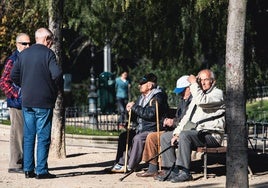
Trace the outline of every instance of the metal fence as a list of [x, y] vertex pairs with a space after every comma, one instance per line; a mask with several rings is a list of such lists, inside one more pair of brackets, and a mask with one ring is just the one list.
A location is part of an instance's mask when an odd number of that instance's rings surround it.
[[268, 86], [262, 86], [260, 87], [256, 87], [255, 90], [257, 91], [256, 94], [258, 98], [267, 97], [268, 95]]
[[6, 100], [0, 100], [0, 118], [1, 122], [4, 120], [9, 120], [10, 118], [9, 111], [9, 107], [8, 109]]
[[87, 128], [94, 129], [105, 130], [109, 131], [114, 130], [119, 130], [118, 123], [119, 125], [118, 119], [119, 115], [116, 113], [102, 113], [99, 109], [97, 113], [89, 113], [89, 111], [88, 106], [82, 106], [80, 107], [67, 107], [65, 110], [65, 123], [67, 126], [71, 126]]

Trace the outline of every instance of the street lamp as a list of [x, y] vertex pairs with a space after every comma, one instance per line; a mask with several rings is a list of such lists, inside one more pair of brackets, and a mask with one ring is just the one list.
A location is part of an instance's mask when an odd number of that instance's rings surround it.
[[89, 123], [91, 128], [94, 129], [94, 125], [96, 125], [97, 130], [98, 129], [97, 108], [97, 100], [98, 96], [96, 90], [96, 81], [94, 72], [93, 67], [91, 67], [90, 72], [90, 79], [89, 92], [88, 96], [89, 108]]

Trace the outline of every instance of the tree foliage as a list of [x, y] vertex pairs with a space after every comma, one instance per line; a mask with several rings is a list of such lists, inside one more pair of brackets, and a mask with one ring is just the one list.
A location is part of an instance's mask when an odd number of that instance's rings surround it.
[[28, 33], [31, 37], [31, 41], [34, 42], [34, 32], [36, 28], [42, 25], [47, 25], [47, 19], [43, 19], [47, 16], [43, 12], [37, 11], [33, 6], [39, 5], [39, 10], [42, 6], [42, 2], [43, 3], [47, 1], [43, 1], [39, 3], [27, 0], [23, 1], [19, 0], [3, 0], [1, 4], [1, 11], [0, 15], [1, 20], [0, 33], [0, 51], [1, 57], [0, 62], [2, 66], [5, 60], [11, 53], [15, 49], [15, 45], [16, 35], [21, 32]]
[[[75, 1], [65, 0], [62, 31], [63, 35], [62, 47], [63, 59], [63, 68], [65, 72], [72, 73], [75, 84], [80, 83], [89, 77], [89, 71], [91, 66], [95, 67], [97, 77], [102, 69], [103, 59], [103, 47], [108, 41], [111, 45], [113, 74], [117, 74], [121, 69], [127, 69], [132, 73], [132, 77], [138, 77], [135, 72], [161, 72], [161, 80], [169, 81], [166, 88], [170, 94], [178, 77], [184, 74], [196, 73], [203, 68], [213, 68], [217, 73], [219, 85], [225, 87], [224, 78], [225, 49], [228, 1], [222, 0], [215, 1], [207, 0], [160, 0], [156, 1], [126, 0], [79, 0]], [[48, 26], [47, 1], [27, 0], [6, 0], [1, 5], [1, 42], [1, 64], [14, 46], [15, 32], [26, 30], [32, 35], [37, 26]], [[258, 83], [264, 85], [267, 81], [267, 64], [267, 56], [260, 52], [264, 48], [260, 44], [256, 30], [260, 28], [263, 18], [259, 12], [265, 12], [263, 0], [257, 1], [249, 0], [246, 24], [245, 53], [245, 68], [248, 92], [247, 98], [252, 97], [253, 87]], [[150, 62], [150, 64], [145, 64], [141, 66], [142, 62]], [[86, 95], [83, 100], [86, 102]]]

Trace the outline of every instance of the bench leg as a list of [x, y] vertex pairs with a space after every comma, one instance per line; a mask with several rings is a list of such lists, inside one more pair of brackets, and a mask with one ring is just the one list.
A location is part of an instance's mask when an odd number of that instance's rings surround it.
[[253, 175], [253, 173], [250, 166], [248, 165], [249, 176], [252, 177]]
[[204, 168], [203, 166], [204, 170], [204, 178], [207, 179], [207, 152], [204, 152]]

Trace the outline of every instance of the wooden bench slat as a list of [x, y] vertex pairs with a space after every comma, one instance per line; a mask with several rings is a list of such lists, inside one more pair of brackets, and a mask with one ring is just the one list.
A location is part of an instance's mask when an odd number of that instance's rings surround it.
[[226, 153], [227, 151], [227, 147], [225, 146], [221, 146], [219, 147], [213, 148], [199, 147], [197, 148], [197, 152], [201, 152], [212, 153]]

